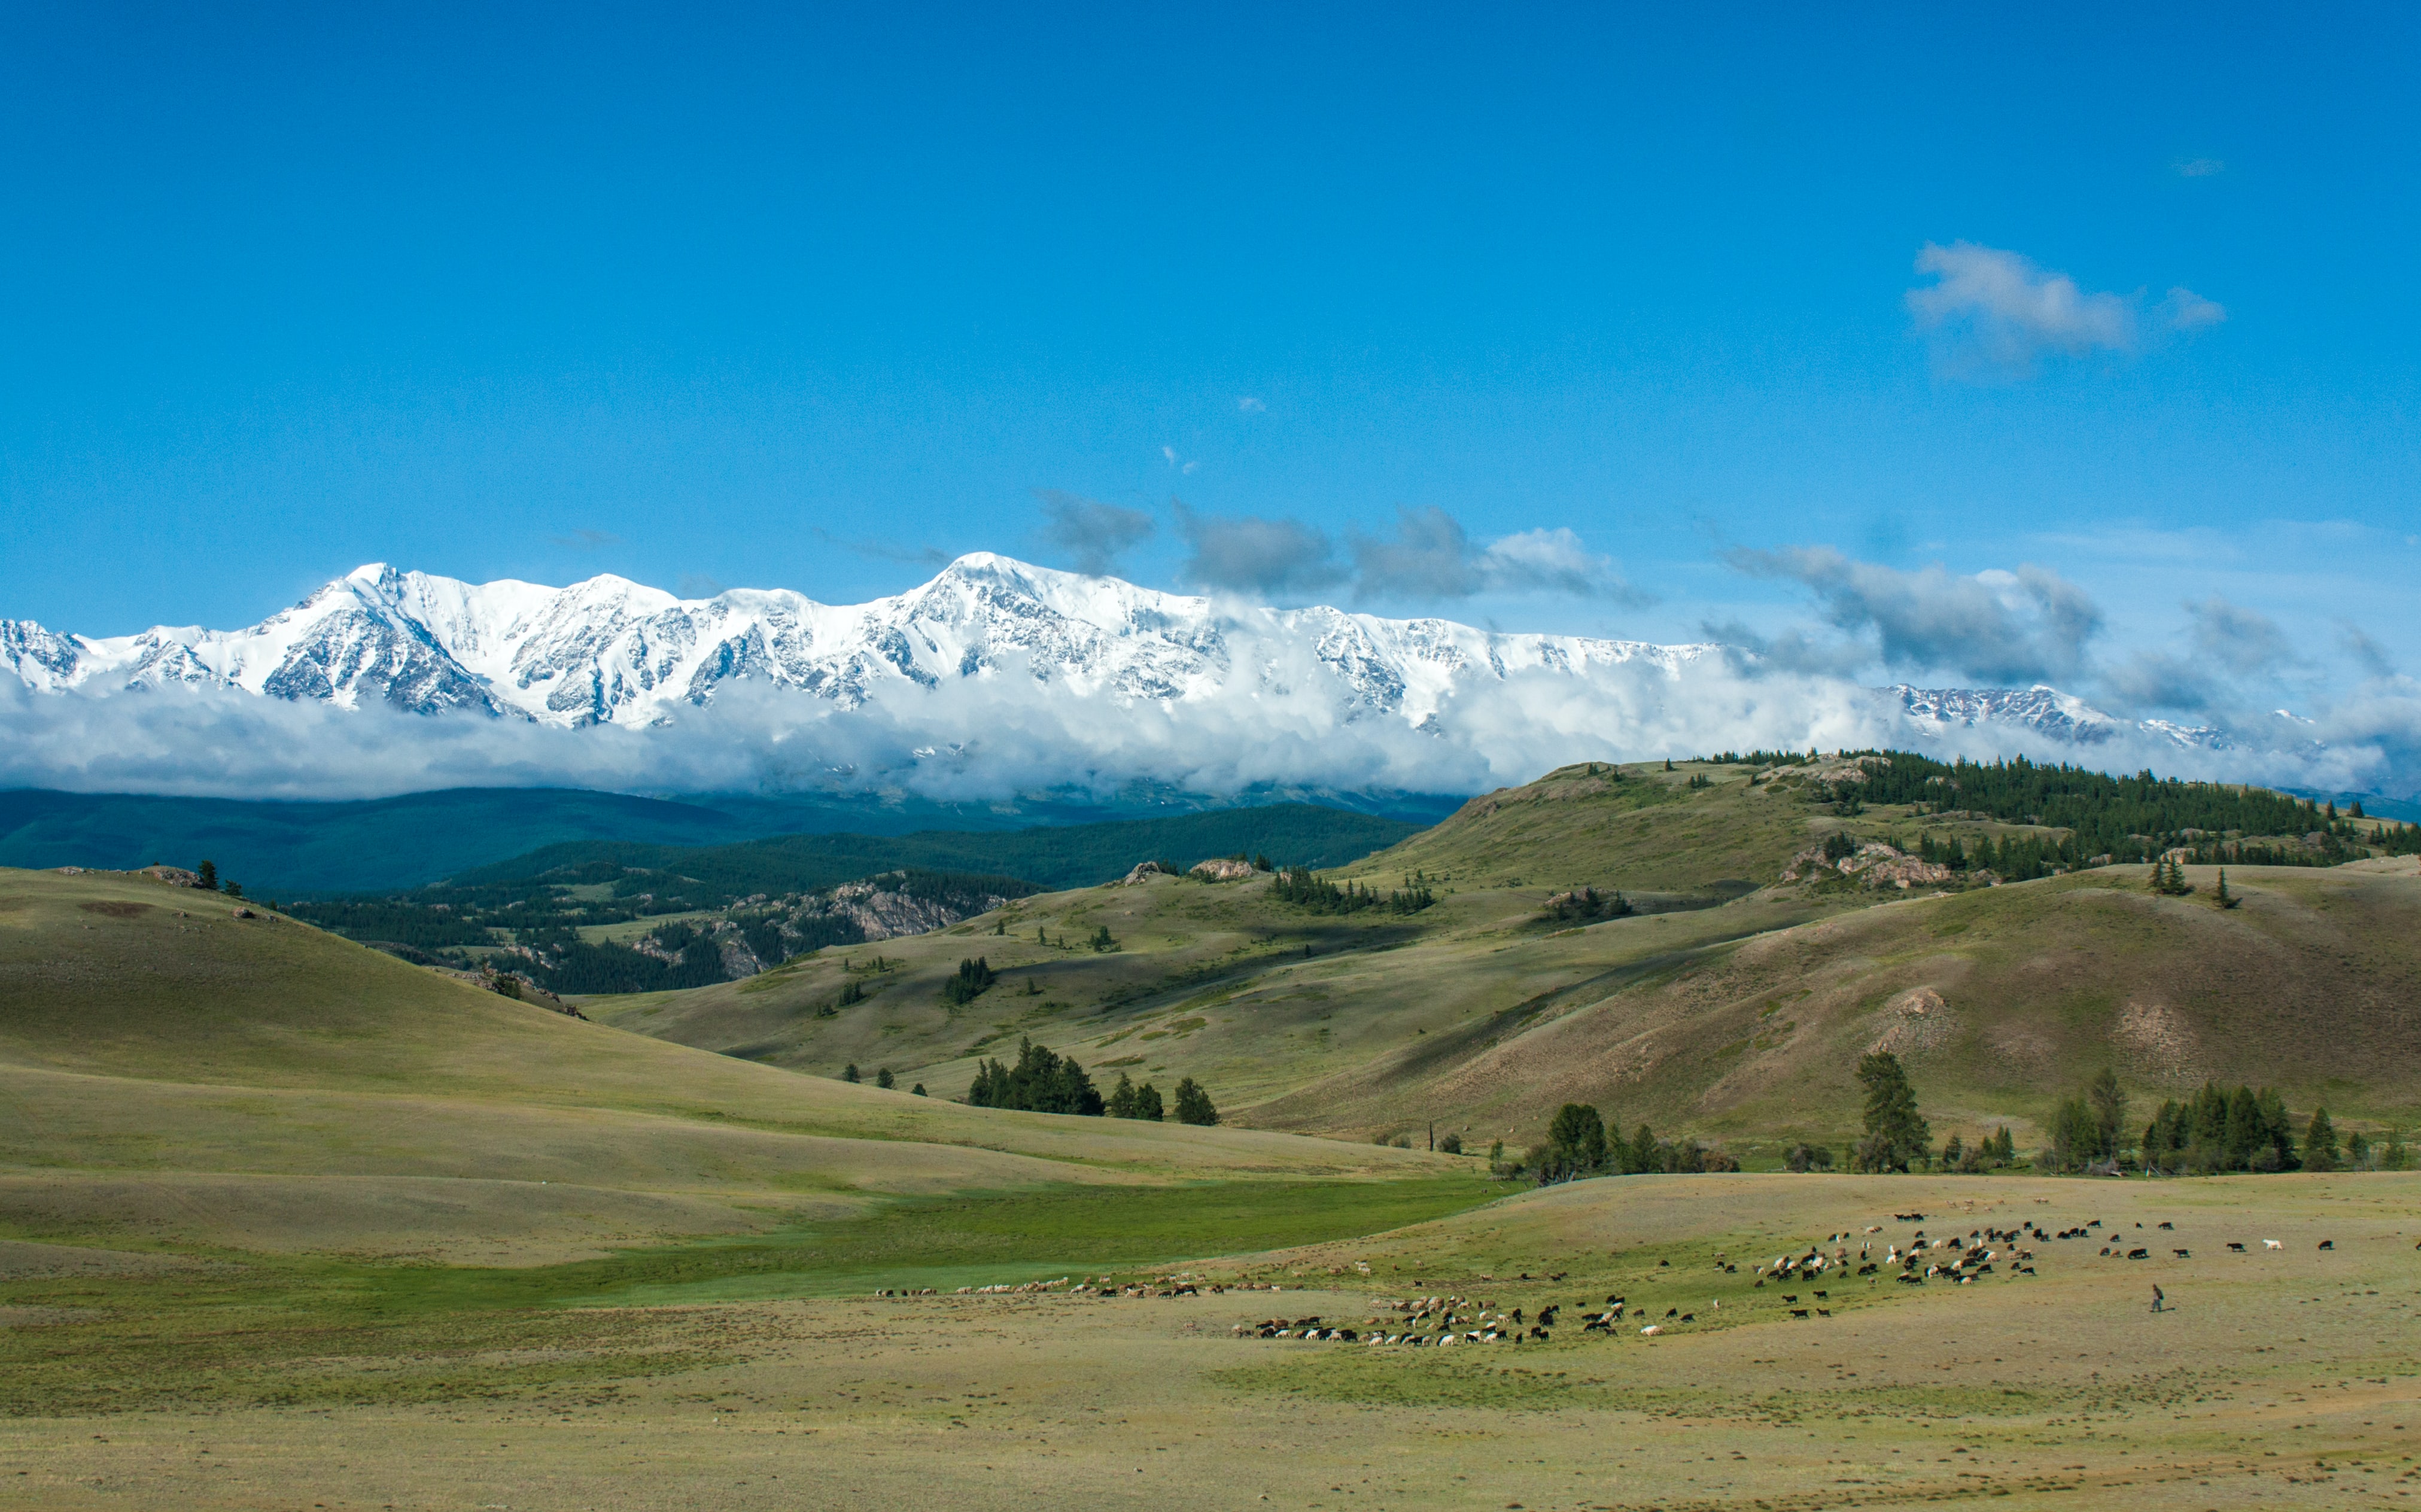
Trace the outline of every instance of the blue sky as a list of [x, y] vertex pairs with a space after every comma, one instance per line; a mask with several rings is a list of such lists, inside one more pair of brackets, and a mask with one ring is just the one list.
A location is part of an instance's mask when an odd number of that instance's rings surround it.
[[1942, 680], [2057, 680], [2137, 710], [2205, 711], [2324, 697], [2421, 664], [2407, 589], [2421, 558], [2414, 299], [2416, 32], [2408, 8], [2030, 8], [1981, 22], [1914, 6], [1823, 18], [1800, 8], [932, 9], [246, 9], [239, 14], [22, 5], [0, 20], [0, 614], [95, 634], [167, 623], [245, 624], [362, 561], [557, 583], [607, 570], [668, 586], [776, 585], [851, 601], [921, 581], [934, 557], [984, 548], [1138, 579], [1534, 628], [1680, 640], [1718, 632], [1828, 668]]

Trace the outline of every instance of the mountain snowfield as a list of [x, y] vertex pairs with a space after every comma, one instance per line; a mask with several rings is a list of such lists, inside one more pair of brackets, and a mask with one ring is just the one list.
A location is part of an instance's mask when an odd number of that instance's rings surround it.
[[1737, 648], [1484, 631], [1440, 618], [1391, 619], [1323, 607], [1286, 610], [1184, 596], [975, 553], [909, 592], [855, 606], [825, 605], [786, 590], [739, 589], [690, 600], [609, 574], [560, 588], [508, 580], [477, 585], [372, 564], [327, 585], [293, 607], [241, 631], [159, 627], [128, 637], [92, 638], [0, 620], [0, 659], [24, 691], [0, 702], [17, 758], [0, 758], [0, 779], [35, 785], [350, 795], [418, 787], [551, 781], [629, 788], [910, 786], [937, 795], [1152, 783], [1213, 794], [1278, 787], [1370, 792], [1463, 792], [1525, 779], [1562, 762], [1765, 747], [1853, 746], [1914, 740], [1969, 754], [2091, 752], [2111, 765], [2165, 752], [2164, 768], [2209, 766], [2230, 746], [2220, 731], [2117, 720], [2055, 690], [1880, 690], [1765, 670]]
[[1013, 673], [1113, 701], [1189, 701], [1288, 691], [1308, 654], [1346, 710], [1398, 715], [1416, 725], [1435, 718], [1460, 680], [1541, 669], [1585, 678], [1600, 667], [1643, 662], [1668, 673], [1719, 649], [1559, 636], [1495, 634], [1439, 619], [1390, 620], [1331, 610], [1214, 609], [1211, 602], [978, 553], [963, 556], [912, 592], [854, 606], [828, 606], [786, 590], [735, 590], [692, 601], [608, 574], [558, 589], [508, 580], [477, 585], [373, 563], [326, 585], [294, 607], [234, 632], [164, 627], [110, 640], [59, 635], [23, 620], [0, 626], [0, 654], [29, 685], [41, 689], [216, 686], [351, 708], [376, 701], [414, 714], [470, 709], [558, 725], [663, 724], [743, 678], [857, 708], [882, 692]]

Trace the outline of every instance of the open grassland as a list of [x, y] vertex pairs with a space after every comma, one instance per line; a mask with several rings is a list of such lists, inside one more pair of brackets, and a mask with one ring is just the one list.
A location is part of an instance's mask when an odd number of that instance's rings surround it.
[[1366, 1176], [1425, 1177], [1454, 1169], [1450, 1161], [1242, 1130], [1193, 1131], [1154, 1125], [992, 1112], [817, 1079], [615, 1031], [493, 995], [274, 916], [240, 919], [231, 900], [121, 876], [0, 872], [0, 1228], [27, 1236], [114, 1244], [138, 1240], [376, 1256], [535, 1262], [701, 1234], [749, 1235], [848, 1215], [897, 1197], [1047, 1188]]
[[[500, 1270], [0, 1244], [0, 1504], [51, 1507], [894, 1507], [1024, 1504], [1082, 1507], [1835, 1508], [1976, 1501], [2011, 1508], [2397, 1505], [2415, 1488], [2421, 1402], [2409, 1340], [2421, 1293], [2421, 1178], [2386, 1176], [2145, 1181], [1778, 1177], [1620, 1177], [1526, 1192], [1448, 1217], [1187, 1267], [1226, 1292], [1108, 1300], [1049, 1294], [875, 1298], [749, 1295], [751, 1244], [696, 1244], [574, 1265]], [[2097, 1222], [2090, 1238], [2033, 1243], [2036, 1273], [1916, 1286], [1851, 1278], [1757, 1286], [1756, 1262], [1846, 1235], [1847, 1249], [2034, 1224], [2055, 1231]], [[914, 1284], [925, 1256], [1052, 1275], [1068, 1239], [1046, 1213], [1004, 1245], [1007, 1208], [952, 1213], [946, 1203], [893, 1208], [882, 1223], [823, 1238], [877, 1286]], [[1550, 1341], [1427, 1349], [1234, 1337], [1232, 1325], [1282, 1315], [1361, 1327], [1414, 1295], [1568, 1310]], [[1632, 1315], [1613, 1336], [1579, 1332], [1575, 1313], [1619, 1292]], [[1180, 1244], [1196, 1221], [1174, 1206], [1116, 1209]]]

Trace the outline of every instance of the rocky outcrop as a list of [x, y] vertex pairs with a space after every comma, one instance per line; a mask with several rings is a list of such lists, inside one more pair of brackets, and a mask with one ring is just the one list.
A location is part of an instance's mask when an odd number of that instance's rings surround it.
[[1820, 880], [1829, 874], [1856, 879], [1868, 886], [1907, 888], [1950, 882], [1955, 875], [1948, 866], [1913, 857], [1885, 843], [1866, 840], [1848, 855], [1828, 856], [1824, 845], [1813, 846], [1795, 854], [1782, 875], [1784, 882]]
[[1199, 862], [1191, 868], [1191, 874], [1207, 881], [1219, 882], [1248, 880], [1257, 874], [1257, 869], [1251, 863], [1232, 858], [1217, 858]]

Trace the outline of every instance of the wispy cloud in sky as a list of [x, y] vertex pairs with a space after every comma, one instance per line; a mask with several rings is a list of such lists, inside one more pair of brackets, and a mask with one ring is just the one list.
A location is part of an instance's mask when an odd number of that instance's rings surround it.
[[1462, 524], [1443, 508], [1431, 506], [1400, 509], [1393, 535], [1377, 536], [1355, 533], [1349, 541], [1356, 570], [1356, 596], [1370, 600], [1428, 600], [1466, 599], [1484, 592], [1521, 593], [1551, 592], [1639, 603], [1648, 600], [1621, 579], [1612, 559], [1590, 552], [1570, 527], [1538, 528], [1504, 537], [1476, 548]]
[[[1907, 291], [1905, 302], [1918, 327], [1933, 340], [1937, 364], [1948, 375], [1969, 379], [2013, 379], [2030, 376], [2046, 354], [2132, 353], [2142, 345], [2145, 321], [2138, 296], [2085, 291], [2067, 273], [2044, 270], [2020, 253], [1962, 242], [1945, 246], [1929, 242], [1917, 255], [1916, 271], [1933, 275], [1937, 282]], [[2225, 305], [2176, 285], [2149, 313], [2149, 324], [2158, 333], [2189, 333], [2219, 324], [2227, 318]]]
[[1917, 271], [1936, 276], [1937, 283], [1908, 291], [1905, 301], [1920, 328], [1934, 334], [1951, 366], [1979, 364], [2007, 375], [2030, 373], [2039, 356], [2048, 351], [2081, 355], [2099, 350], [2128, 351], [2135, 342], [2135, 317], [2126, 299], [2109, 292], [2086, 293], [2066, 273], [2045, 272], [2018, 253], [1960, 242], [1948, 246], [1928, 243], [1916, 257]]
[[930, 545], [912, 545], [872, 538], [842, 538], [819, 525], [812, 533], [826, 544], [872, 559], [935, 568], [945, 565], [951, 559], [946, 553]]
[[1115, 571], [1118, 556], [1154, 536], [1156, 525], [1148, 512], [1083, 497], [1058, 489], [1036, 491], [1044, 519], [1043, 537], [1080, 571], [1099, 575]]
[[2047, 569], [2028, 565], [1960, 577], [1935, 564], [1913, 572], [1850, 558], [1835, 547], [1821, 546], [1733, 551], [1726, 557], [1732, 567], [1754, 575], [1797, 582], [1812, 593], [1829, 623], [1856, 638], [1872, 634], [1877, 657], [1893, 669], [1911, 672], [1942, 671], [1988, 684], [2070, 678], [2084, 668], [2087, 643], [2101, 627], [2102, 613], [2084, 590]]
[[1215, 516], [1195, 511], [1179, 501], [1171, 501], [1178, 534], [1193, 548], [1182, 575], [1195, 585], [1281, 600], [1332, 586], [1347, 576], [1335, 558], [1335, 544], [1325, 532], [1300, 521], [1252, 516]]

